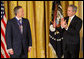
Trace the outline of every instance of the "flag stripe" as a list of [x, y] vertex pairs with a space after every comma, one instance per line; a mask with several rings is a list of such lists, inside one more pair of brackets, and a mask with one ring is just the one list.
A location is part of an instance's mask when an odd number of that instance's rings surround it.
[[1, 39], [3, 43], [5, 46], [6, 49], [6, 44], [4, 39], [1, 33]]
[[3, 18], [5, 22], [6, 24], [7, 22], [6, 15], [4, 15]]
[[3, 22], [1, 20], [1, 27], [3, 30], [5, 34], [5, 28]]
[[4, 50], [4, 51], [6, 55], [6, 57], [9, 57], [8, 52], [7, 54], [6, 49], [2, 41], [1, 40], [1, 45]]
[[0, 20], [3, 22], [5, 28], [6, 28], [6, 24], [4, 20], [5, 19]]
[[2, 47], [1, 45], [1, 52], [4, 57], [5, 59], [6, 57], [3, 47], [2, 49]]
[[1, 32], [4, 38], [6, 44], [5, 35], [3, 29], [1, 27]]
[[1, 52], [1, 58], [5, 58], [4, 57]]

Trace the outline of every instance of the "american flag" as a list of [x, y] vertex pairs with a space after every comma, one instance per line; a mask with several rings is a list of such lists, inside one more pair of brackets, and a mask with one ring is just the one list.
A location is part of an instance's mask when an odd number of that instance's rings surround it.
[[10, 57], [8, 53], [7, 48], [5, 37], [5, 32], [7, 21], [4, 8], [4, 4], [1, 0], [1, 58], [9, 58]]

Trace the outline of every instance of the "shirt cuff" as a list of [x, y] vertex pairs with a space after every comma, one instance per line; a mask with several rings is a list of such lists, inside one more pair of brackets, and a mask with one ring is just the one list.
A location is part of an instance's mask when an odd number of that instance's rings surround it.
[[62, 25], [61, 28], [63, 29]]
[[65, 30], [68, 30], [68, 26], [67, 29]]
[[7, 51], [12, 50], [12, 48], [8, 49], [7, 50]]
[[32, 46], [29, 46], [29, 48], [32, 48]]

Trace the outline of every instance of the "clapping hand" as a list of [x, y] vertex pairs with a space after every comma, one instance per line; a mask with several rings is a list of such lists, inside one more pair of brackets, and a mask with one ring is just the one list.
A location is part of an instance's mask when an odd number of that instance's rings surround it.
[[63, 19], [65, 18], [61, 18], [61, 27], [65, 28], [65, 30], [68, 26], [66, 22], [67, 21]]

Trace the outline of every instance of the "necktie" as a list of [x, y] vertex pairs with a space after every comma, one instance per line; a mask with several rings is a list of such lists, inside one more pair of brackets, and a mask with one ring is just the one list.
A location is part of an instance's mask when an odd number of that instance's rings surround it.
[[23, 32], [23, 28], [22, 23], [22, 19], [20, 19], [19, 22], [20, 22], [19, 27], [22, 34]]
[[71, 19], [69, 17], [68, 24], [69, 27], [70, 23]]

